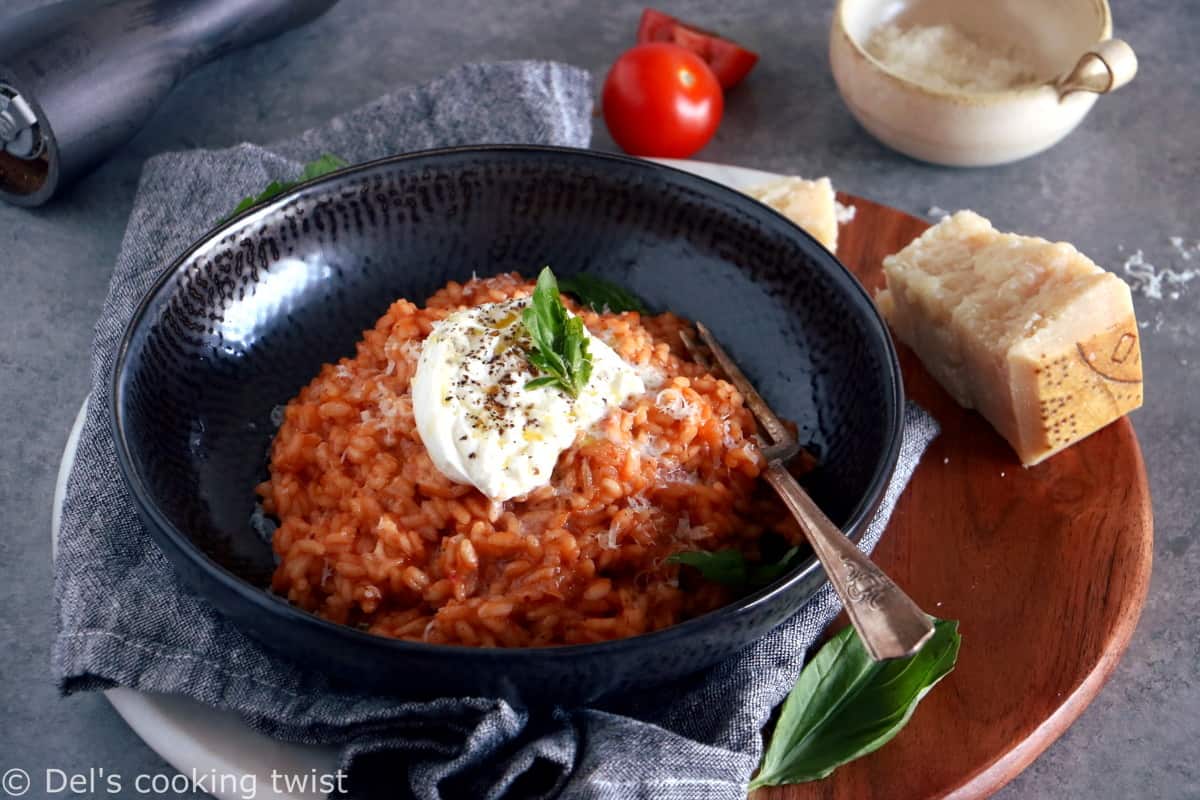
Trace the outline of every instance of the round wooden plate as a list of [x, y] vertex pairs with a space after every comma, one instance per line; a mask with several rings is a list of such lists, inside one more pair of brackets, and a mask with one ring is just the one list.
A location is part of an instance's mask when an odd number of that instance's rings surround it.
[[[842, 767], [824, 781], [759, 791], [753, 800], [982, 798], [992, 794], [1018, 774], [1067, 729], [1097, 693], [1127, 647], [1147, 591], [1152, 555], [1152, 514], [1145, 469], [1132, 425], [1123, 418], [1034, 468], [1022, 468], [1013, 452], [979, 415], [960, 408], [927, 373], [913, 353], [898, 342], [906, 392], [938, 420], [943, 430], [923, 459], [872, 557], [932, 615], [959, 620], [962, 644], [956, 669], [924, 699], [908, 726], [883, 749]], [[854, 221], [842, 227], [837, 255], [873, 293], [884, 285], [880, 262], [930, 226], [927, 222], [855, 196], [840, 196], [840, 202], [857, 207]]]

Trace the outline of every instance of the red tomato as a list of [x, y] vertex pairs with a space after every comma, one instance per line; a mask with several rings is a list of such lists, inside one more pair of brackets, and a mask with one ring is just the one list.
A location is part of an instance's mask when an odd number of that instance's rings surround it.
[[723, 112], [723, 94], [717, 79], [702, 59], [687, 49], [668, 43], [640, 44], [625, 52], [614, 64], [607, 75], [602, 92], [602, 104], [605, 121], [614, 141], [628, 153], [643, 156], [686, 158], [700, 149], [710, 140], [717, 128]]
[[638, 27], [637, 42], [642, 43], [660, 41], [671, 42], [690, 49], [706, 61], [724, 89], [728, 89], [739, 83], [757, 63], [758, 55], [715, 33], [685, 23], [652, 8], [645, 8]]

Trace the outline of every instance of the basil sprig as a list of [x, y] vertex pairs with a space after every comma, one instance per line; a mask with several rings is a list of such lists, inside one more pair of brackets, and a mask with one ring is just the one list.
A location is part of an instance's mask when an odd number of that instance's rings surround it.
[[750, 791], [765, 786], [800, 783], [825, 778], [839, 766], [874, 751], [888, 742], [907, 724], [921, 699], [954, 668], [961, 641], [956, 621], [935, 619], [935, 633], [913, 657], [874, 663], [851, 626], [836, 634], [806, 665], [783, 706], [757, 775], [749, 784]]
[[742, 591], [754, 590], [768, 585], [776, 580], [798, 563], [799, 549], [791, 546], [777, 561], [757, 563], [747, 562], [742, 552], [736, 549], [727, 549], [715, 551], [686, 551], [673, 554], [665, 560], [670, 563], [679, 563], [695, 568], [708, 580]]
[[528, 354], [529, 364], [543, 374], [526, 383], [525, 388], [530, 389], [553, 385], [575, 398], [589, 381], [593, 367], [582, 319], [576, 316], [570, 316], [562, 302], [557, 281], [549, 266], [540, 272], [530, 305], [523, 311], [522, 321], [531, 336], [532, 348]]
[[306, 181], [311, 180], [342, 168], [348, 166], [347, 162], [333, 154], [325, 154], [316, 160], [306, 164], [300, 177], [294, 181], [271, 181], [260, 194], [243, 198], [230, 214], [224, 219], [229, 219], [250, 208], [265, 202]]
[[621, 286], [585, 272], [563, 278], [559, 283], [559, 287], [562, 292], [575, 296], [582, 304], [599, 313], [619, 313], [627, 311], [647, 312], [647, 307], [636, 295]]

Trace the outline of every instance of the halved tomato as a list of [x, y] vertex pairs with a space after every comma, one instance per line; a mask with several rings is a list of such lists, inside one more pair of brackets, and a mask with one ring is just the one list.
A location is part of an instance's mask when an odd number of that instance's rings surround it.
[[638, 27], [637, 43], [658, 42], [672, 42], [693, 51], [707, 63], [724, 89], [729, 89], [741, 81], [758, 61], [758, 55], [715, 33], [683, 22], [653, 8], [645, 8]]

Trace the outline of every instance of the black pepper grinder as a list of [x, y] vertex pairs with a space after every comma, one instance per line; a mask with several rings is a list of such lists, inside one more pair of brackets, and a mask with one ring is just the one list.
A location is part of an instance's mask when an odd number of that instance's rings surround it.
[[338, 0], [67, 0], [0, 20], [0, 199], [25, 207], [43, 204], [60, 189], [89, 170], [136, 133], [175, 85], [199, 66], [234, 49], [268, 38], [318, 17]]

